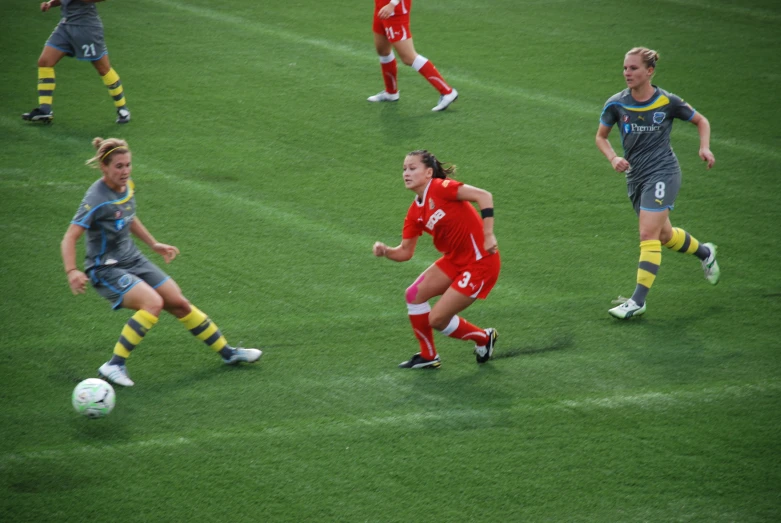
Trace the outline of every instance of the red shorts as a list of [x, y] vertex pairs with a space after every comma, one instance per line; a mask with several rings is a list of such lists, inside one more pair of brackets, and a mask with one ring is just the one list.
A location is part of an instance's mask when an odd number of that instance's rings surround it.
[[472, 298], [485, 299], [493, 288], [498, 278], [500, 270], [500, 255], [496, 253], [466, 266], [457, 266], [444, 257], [436, 261], [435, 265], [454, 281], [450, 287], [460, 293]]
[[392, 16], [386, 20], [379, 19], [375, 11], [372, 29], [374, 33], [380, 34], [384, 34], [390, 42], [397, 42], [412, 38], [412, 34], [410, 28], [409, 16]]

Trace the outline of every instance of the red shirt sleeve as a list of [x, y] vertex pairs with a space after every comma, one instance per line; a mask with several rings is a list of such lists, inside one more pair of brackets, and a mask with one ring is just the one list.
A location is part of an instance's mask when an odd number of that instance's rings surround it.
[[446, 200], [454, 201], [458, 201], [458, 195], [457, 197], [458, 189], [464, 184], [462, 182], [447, 178], [440, 182], [432, 185], [434, 192], [432, 196]]
[[402, 239], [408, 239], [418, 237], [422, 235], [424, 229], [423, 216], [423, 207], [417, 204], [417, 202], [413, 201], [405, 218], [402, 234]]

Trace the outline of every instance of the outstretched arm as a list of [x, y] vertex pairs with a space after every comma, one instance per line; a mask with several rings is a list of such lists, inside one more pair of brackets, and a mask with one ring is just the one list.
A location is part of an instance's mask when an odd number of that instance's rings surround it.
[[625, 159], [617, 155], [614, 150], [608, 139], [608, 137], [613, 127], [609, 127], [600, 124], [597, 132], [595, 141], [598, 148], [606, 157], [610, 162], [615, 171], [620, 172], [625, 172], [630, 166], [629, 162]]
[[131, 223], [130, 229], [132, 233], [156, 252], [162, 256], [167, 263], [173, 261], [180, 251], [177, 247], [170, 245], [158, 242], [146, 228], [136, 215]]
[[373, 249], [373, 254], [378, 257], [385, 257], [394, 261], [401, 262], [410, 260], [414, 253], [418, 237], [403, 239], [402, 240], [401, 244], [396, 247], [390, 247], [381, 242], [375, 242]]
[[710, 149], [710, 140], [711, 128], [708, 119], [699, 113], [696, 113], [692, 119], [691, 122], [697, 126], [698, 132], [700, 139], [700, 144], [699, 155], [701, 159], [707, 163], [707, 168], [710, 169], [715, 163], [715, 157]]

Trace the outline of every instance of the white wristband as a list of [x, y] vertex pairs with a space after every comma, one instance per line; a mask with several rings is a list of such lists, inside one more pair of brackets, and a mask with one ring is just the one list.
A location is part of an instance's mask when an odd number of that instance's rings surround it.
[[390, 2], [388, 2], [394, 6], [397, 6], [400, 2], [400, 0], [390, 0]]

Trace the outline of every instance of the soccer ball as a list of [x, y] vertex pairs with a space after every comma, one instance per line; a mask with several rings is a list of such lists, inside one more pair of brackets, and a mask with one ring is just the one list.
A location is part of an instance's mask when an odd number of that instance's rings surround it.
[[106, 416], [111, 412], [115, 405], [115, 391], [109, 383], [103, 380], [96, 378], [91, 378], [81, 381], [75, 388], [72, 395], [72, 404], [76, 412], [90, 418], [101, 418]]

